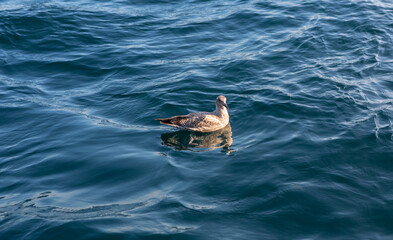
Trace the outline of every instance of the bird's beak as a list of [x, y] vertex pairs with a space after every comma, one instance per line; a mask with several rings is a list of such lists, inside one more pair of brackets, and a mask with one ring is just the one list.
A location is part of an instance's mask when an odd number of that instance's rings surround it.
[[224, 105], [227, 109], [228, 111], [229, 109], [229, 108], [227, 104], [225, 102]]

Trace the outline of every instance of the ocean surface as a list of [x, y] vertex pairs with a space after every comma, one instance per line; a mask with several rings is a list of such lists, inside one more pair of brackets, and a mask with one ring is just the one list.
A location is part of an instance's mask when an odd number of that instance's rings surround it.
[[[393, 239], [393, 3], [389, 0], [358, 0], [346, 1], [324, 0], [260, 0], [188, 0], [180, 1], [158, 0], [66, 0], [1, 0], [0, 5], [0, 239], [209, 239]], [[161, 125], [153, 119], [199, 111], [213, 111], [217, 95], [225, 95], [229, 101], [230, 125], [220, 131], [209, 133], [192, 133]]]

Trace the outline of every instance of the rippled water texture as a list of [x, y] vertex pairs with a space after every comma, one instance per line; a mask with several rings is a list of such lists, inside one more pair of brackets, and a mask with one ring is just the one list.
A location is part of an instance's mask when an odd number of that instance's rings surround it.
[[[393, 239], [393, 113], [393, 4], [387, 0], [362, 1], [289, 1], [220, 1], [192, 0], [182, 1], [108, 1], [90, 0], [74, 1], [2, 0], [0, 7], [0, 239], [306, 239]], [[212, 111], [217, 95], [226, 95], [232, 124], [219, 132], [198, 134], [174, 129], [160, 124], [153, 119], [197, 111]]]

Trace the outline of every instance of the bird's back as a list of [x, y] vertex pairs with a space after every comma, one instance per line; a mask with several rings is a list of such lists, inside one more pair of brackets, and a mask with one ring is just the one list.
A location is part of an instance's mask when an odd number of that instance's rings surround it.
[[179, 128], [184, 129], [201, 132], [207, 132], [214, 131], [220, 129], [224, 127], [228, 124], [228, 120], [221, 118], [214, 113], [208, 112], [198, 112], [196, 113], [191, 113], [187, 115], [174, 116], [174, 117], [162, 119], [157, 119], [163, 124], [164, 124]]

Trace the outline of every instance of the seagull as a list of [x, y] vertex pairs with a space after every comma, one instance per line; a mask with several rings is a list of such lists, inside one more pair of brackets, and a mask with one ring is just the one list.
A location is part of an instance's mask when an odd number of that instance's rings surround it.
[[168, 118], [159, 118], [154, 120], [160, 121], [160, 123], [182, 129], [198, 132], [212, 132], [223, 128], [228, 125], [229, 121], [228, 107], [226, 103], [226, 96], [218, 96], [216, 99], [216, 108], [214, 112], [199, 112], [191, 113], [187, 115], [183, 115], [175, 116]]

